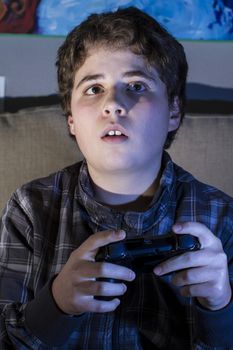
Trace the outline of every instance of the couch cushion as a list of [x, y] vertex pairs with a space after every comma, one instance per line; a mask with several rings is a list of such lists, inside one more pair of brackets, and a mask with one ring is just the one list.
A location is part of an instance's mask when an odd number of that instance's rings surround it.
[[[20, 185], [32, 179], [48, 175], [48, 174], [80, 160], [82, 156], [74, 140], [70, 138], [66, 124], [66, 120], [58, 106], [52, 106], [21, 110], [15, 114], [7, 113], [0, 114], [0, 211], [12, 192]], [[233, 116], [202, 115], [187, 115], [169, 152], [177, 163], [194, 174], [198, 178], [223, 190], [233, 196]]]
[[73, 163], [81, 158], [81, 154], [75, 142], [69, 135], [66, 123], [66, 119], [62, 114], [61, 109], [57, 106], [21, 110], [17, 113], [10, 113], [0, 114], [0, 210], [10, 195], [17, 187], [26, 182], [35, 178], [45, 176], [65, 166]]
[[190, 172], [200, 180], [212, 185], [233, 196], [233, 115], [187, 115], [169, 152], [172, 156], [173, 160]]

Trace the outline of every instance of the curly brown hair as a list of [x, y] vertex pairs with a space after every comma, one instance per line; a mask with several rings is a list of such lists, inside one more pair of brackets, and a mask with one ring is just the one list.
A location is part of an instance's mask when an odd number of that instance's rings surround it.
[[[76, 71], [81, 67], [87, 57], [89, 49], [94, 47], [105, 47], [113, 49], [129, 49], [134, 53], [142, 56], [150, 65], [155, 67], [159, 71], [160, 79], [165, 83], [167, 90], [170, 105], [174, 100], [175, 96], [178, 96], [181, 120], [183, 119], [185, 113], [186, 91], [186, 80], [188, 68], [183, 46], [152, 17], [138, 9], [133, 7], [129, 7], [124, 9], [118, 9], [117, 11], [91, 15], [84, 21], [73, 29], [68, 35], [65, 41], [58, 50], [57, 67], [58, 82], [61, 105], [66, 115], [70, 115], [71, 95]], [[173, 140], [177, 130], [168, 133], [168, 136], [164, 147], [168, 148]]]

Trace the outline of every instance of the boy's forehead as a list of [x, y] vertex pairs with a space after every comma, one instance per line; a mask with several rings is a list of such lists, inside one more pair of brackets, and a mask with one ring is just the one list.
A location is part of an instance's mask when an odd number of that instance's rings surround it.
[[144, 72], [147, 74], [157, 75], [157, 70], [156, 66], [149, 63], [144, 56], [137, 54], [133, 53], [130, 49], [112, 49], [104, 47], [95, 48], [89, 49], [86, 58], [83, 63], [75, 73], [79, 75], [83, 73], [88, 75], [98, 73], [104, 74], [105, 72], [107, 73], [109, 69], [116, 67], [118, 73], [120, 74], [120, 72], [124, 73], [128, 71], [140, 72]]

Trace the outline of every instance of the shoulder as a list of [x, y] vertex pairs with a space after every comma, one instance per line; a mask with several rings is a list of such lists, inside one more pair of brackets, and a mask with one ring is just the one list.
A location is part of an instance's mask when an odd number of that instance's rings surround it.
[[56, 206], [62, 205], [60, 203], [65, 201], [65, 198], [73, 198], [77, 185], [82, 162], [79, 162], [60, 170], [45, 177], [41, 178], [35, 179], [23, 185], [16, 190], [13, 194], [7, 205], [8, 209], [12, 207], [20, 206], [22, 210], [30, 216], [32, 209], [37, 210], [43, 210], [43, 208], [51, 207], [52, 206], [55, 210]]
[[200, 181], [191, 174], [180, 167], [174, 164], [175, 175], [176, 173], [175, 189], [174, 193], [175, 197], [177, 216], [178, 220], [183, 221], [196, 221], [205, 224], [211, 231], [224, 240], [228, 240], [229, 236], [233, 236], [233, 198], [215, 187]]
[[45, 177], [35, 179], [25, 184], [16, 190], [16, 193], [33, 190], [39, 189], [40, 190], [46, 190], [54, 187], [57, 188], [61, 188], [65, 187], [72, 182], [74, 182], [78, 179], [82, 162], [79, 162], [64, 168]]
[[180, 188], [184, 188], [190, 193], [192, 193], [196, 200], [211, 201], [229, 204], [231, 206], [233, 206], [233, 198], [219, 189], [209, 184], [203, 182], [199, 180], [193, 175], [181, 167], [174, 163], [174, 168], [176, 176], [176, 182], [177, 188], [182, 187]]
[[82, 163], [77, 163], [52, 174], [46, 177], [36, 179], [23, 185], [14, 192], [4, 209], [0, 221], [0, 231], [3, 236], [8, 237], [14, 237], [10, 239], [25, 241], [31, 247], [35, 247], [35, 239], [39, 242], [55, 242], [61, 226], [66, 233], [71, 226], [73, 218], [73, 212], [80, 209], [75, 196], [78, 185], [80, 171]]

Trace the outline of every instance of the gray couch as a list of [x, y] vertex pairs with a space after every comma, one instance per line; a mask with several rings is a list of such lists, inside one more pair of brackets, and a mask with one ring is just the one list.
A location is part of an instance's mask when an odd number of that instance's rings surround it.
[[[0, 113], [0, 212], [13, 191], [22, 184], [34, 178], [45, 176], [65, 166], [80, 160], [82, 156], [75, 142], [69, 137], [65, 119], [58, 105], [21, 110], [16, 113]], [[194, 115], [187, 115], [174, 143], [169, 151], [175, 161], [203, 181], [213, 185], [233, 196], [233, 115]]]

